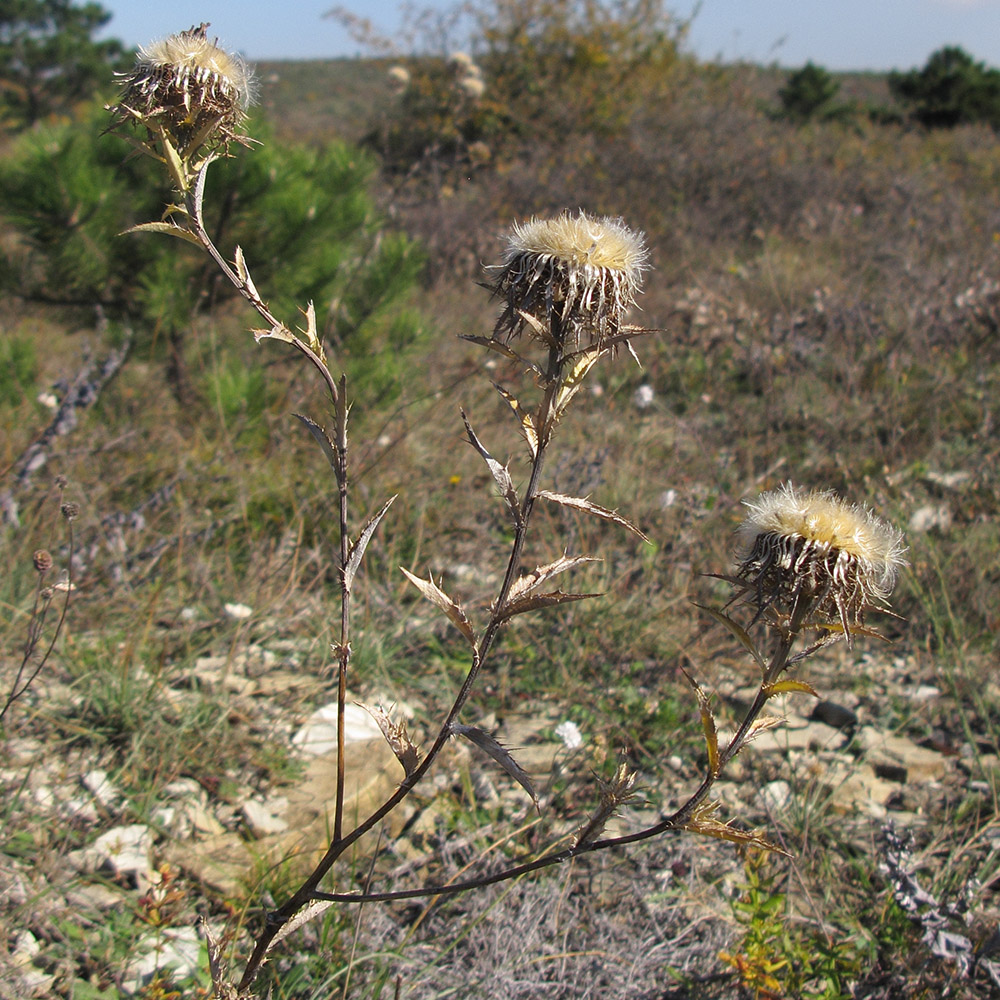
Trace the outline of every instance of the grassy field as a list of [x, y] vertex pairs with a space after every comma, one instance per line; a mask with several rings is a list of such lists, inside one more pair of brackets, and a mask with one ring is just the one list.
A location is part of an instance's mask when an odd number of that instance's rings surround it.
[[[399, 494], [370, 547], [356, 592], [352, 699], [405, 706], [418, 742], [447, 708], [468, 664], [462, 641], [407, 584], [398, 567], [435, 580], [481, 618], [511, 536], [489, 474], [464, 437], [460, 407], [517, 479], [526, 468], [514, 421], [489, 382], [530, 385], [516, 363], [485, 356], [459, 334], [490, 335], [498, 308], [479, 283], [510, 222], [567, 209], [619, 216], [648, 237], [652, 264], [635, 321], [660, 331], [603, 366], [564, 421], [548, 488], [622, 511], [651, 541], [554, 507], [528, 545], [531, 565], [582, 552], [603, 560], [575, 573], [572, 588], [605, 596], [513, 621], [465, 715], [529, 757], [545, 789], [543, 815], [487, 760], [453, 746], [377, 860], [359, 853], [335, 879], [339, 887], [435, 884], [551, 844], [587, 815], [600, 777], [624, 759], [640, 773], [643, 797], [618, 820], [623, 830], [679, 803], [701, 779], [705, 754], [696, 701], [681, 670], [696, 674], [726, 726], [753, 690], [752, 663], [697, 606], [726, 599], [718, 574], [731, 573], [742, 500], [788, 480], [866, 503], [905, 531], [909, 561], [877, 638], [829, 647], [799, 669], [824, 700], [788, 697], [789, 727], [739, 757], [720, 792], [724, 818], [761, 830], [791, 856], [743, 854], [730, 844], [679, 835], [449, 900], [334, 908], [287, 938], [268, 970], [275, 997], [705, 998], [714, 997], [930, 998], [996, 995], [987, 967], [962, 968], [892, 890], [908, 874], [930, 895], [918, 907], [989, 960], [997, 932], [1000, 564], [1000, 145], [988, 128], [932, 132], [855, 118], [797, 126], [770, 113], [781, 76], [753, 67], [680, 67], [607, 136], [570, 127], [494, 149], [488, 161], [442, 160], [434, 170], [377, 174], [371, 184], [379, 213], [422, 245], [427, 264], [406, 306], [422, 318], [403, 344], [387, 328], [358, 350], [348, 342], [332, 352], [350, 380], [354, 504], [358, 520]], [[8, 295], [0, 325], [0, 492], [16, 501], [19, 521], [1, 526], [0, 663], [5, 697], [23, 661], [40, 580], [33, 553], [52, 552], [51, 584], [72, 560], [74, 589], [55, 648], [3, 720], [0, 835], [0, 996], [208, 996], [206, 955], [196, 976], [136, 978], [137, 959], [205, 916], [238, 950], [292, 886], [295, 860], [275, 864], [257, 844], [244, 804], [289, 794], [307, 771], [290, 738], [315, 708], [333, 700], [337, 601], [336, 485], [320, 451], [292, 413], [324, 419], [322, 394], [282, 344], [254, 344], [250, 311], [233, 301], [196, 316], [178, 339], [135, 328], [130, 356], [68, 431], [48, 441], [46, 393], [63, 400], [89, 357], [101, 361], [126, 338], [125, 323], [102, 324], [92, 309]], [[279, 145], [377, 136], [395, 99], [376, 61], [259, 66], [263, 112]], [[88, 867], [83, 855], [107, 829], [148, 825], [155, 878]], [[237, 874], [214, 878], [201, 860], [207, 844], [233, 845]], [[23, 680], [53, 637], [64, 594], [57, 588]], [[553, 733], [567, 719], [578, 725], [584, 744], [571, 752]], [[881, 100], [881, 80], [860, 78], [847, 91]], [[913, 844], [896, 869], [888, 824]], [[48, 461], [25, 472], [24, 453], [41, 441]], [[189, 380], [182, 393], [170, 374], [178, 351]], [[20, 237], [5, 229], [4, 250], [20, 253]]]

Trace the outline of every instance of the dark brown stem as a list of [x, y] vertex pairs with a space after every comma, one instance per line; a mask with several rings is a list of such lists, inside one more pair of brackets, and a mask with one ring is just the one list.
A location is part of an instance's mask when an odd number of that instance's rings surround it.
[[452, 726], [468, 699], [483, 663], [494, 643], [504, 619], [502, 613], [519, 570], [529, 522], [551, 434], [553, 403], [560, 383], [565, 357], [560, 347], [554, 345], [550, 350], [545, 393], [536, 415], [539, 438], [521, 508], [522, 516], [516, 529], [504, 577], [489, 621], [473, 657], [471, 666], [434, 742], [416, 768], [405, 777], [395, 792], [346, 836], [334, 838], [321, 861], [290, 899], [277, 910], [268, 915], [267, 925], [256, 943], [239, 985], [240, 992], [249, 990], [257, 975], [273, 939], [280, 929], [303, 906], [317, 897], [316, 888], [338, 858], [353, 844], [400, 804], [424, 776], [452, 734]]

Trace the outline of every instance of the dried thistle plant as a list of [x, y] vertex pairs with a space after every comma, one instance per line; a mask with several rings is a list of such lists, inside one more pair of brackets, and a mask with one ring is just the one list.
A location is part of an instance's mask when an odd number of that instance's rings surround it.
[[494, 336], [508, 341], [524, 332], [576, 343], [599, 344], [619, 334], [626, 314], [635, 304], [649, 256], [642, 235], [631, 231], [621, 219], [591, 217], [581, 211], [575, 216], [566, 212], [553, 219], [535, 219], [512, 227], [501, 263], [491, 268], [497, 273], [491, 290], [505, 301], [505, 308], [496, 325]]
[[[570, 553], [526, 572], [524, 552], [537, 502], [556, 503], [646, 536], [618, 511], [543, 488], [545, 464], [558, 426], [594, 366], [650, 331], [625, 322], [640, 290], [648, 256], [643, 237], [617, 219], [568, 214], [514, 225], [488, 288], [504, 303], [492, 336], [464, 338], [517, 363], [531, 378], [524, 391], [497, 384], [523, 442], [527, 484], [519, 488], [507, 465], [495, 459], [463, 411], [467, 441], [487, 465], [512, 528], [512, 541], [499, 588], [479, 620], [430, 578], [403, 571], [422, 596], [437, 607], [466, 642], [469, 660], [466, 675], [427, 749], [416, 746], [402, 725], [381, 708], [369, 709], [405, 773], [396, 791], [352, 828], [344, 828], [344, 716], [347, 679], [353, 668], [351, 646], [352, 589], [365, 552], [394, 497], [359, 522], [350, 506], [346, 377], [332, 374], [311, 305], [304, 310], [305, 328], [297, 330], [275, 317], [257, 292], [242, 248], [234, 247], [230, 263], [205, 231], [202, 214], [206, 170], [232, 141], [250, 143], [239, 133], [248, 93], [248, 78], [242, 63], [208, 43], [204, 24], [144, 51], [113, 112], [117, 129], [131, 122], [144, 132], [138, 143], [167, 165], [182, 203], [167, 207], [168, 220], [134, 228], [177, 236], [204, 249], [265, 322], [254, 338], [288, 343], [307, 359], [327, 389], [332, 431], [307, 416], [298, 416], [329, 461], [337, 486], [339, 523], [340, 631], [333, 648], [338, 660], [338, 772], [331, 839], [321, 860], [297, 889], [270, 914], [239, 979], [230, 981], [218, 946], [209, 941], [215, 996], [228, 999], [252, 997], [257, 977], [274, 944], [302, 920], [332, 903], [357, 903], [463, 892], [558, 864], [585, 853], [617, 847], [682, 830], [778, 850], [759, 835], [718, 818], [720, 805], [708, 796], [730, 760], [757, 735], [781, 721], [761, 714], [768, 700], [784, 691], [815, 692], [806, 681], [782, 676], [788, 667], [828, 642], [870, 633], [863, 623], [867, 610], [884, 610], [904, 555], [900, 534], [863, 508], [853, 507], [824, 492], [808, 492], [789, 485], [749, 503], [738, 569], [726, 578], [737, 591], [726, 609], [705, 609], [736, 638], [761, 670], [758, 694], [730, 742], [721, 747], [709, 696], [692, 677], [708, 751], [705, 777], [680, 808], [649, 827], [624, 835], [601, 838], [609, 817], [636, 794], [636, 775], [625, 766], [594, 790], [595, 806], [571, 843], [512, 863], [501, 871], [459, 882], [388, 892], [337, 893], [320, 889], [321, 881], [346, 851], [397, 807], [428, 774], [447, 743], [455, 737], [470, 741], [538, 801], [529, 777], [493, 735], [460, 719], [479, 675], [488, 667], [504, 624], [517, 616], [599, 596], [562, 590], [555, 581], [592, 559]], [[727, 609], [749, 607], [751, 621], [742, 626]], [[818, 630], [823, 638], [792, 654], [809, 633]]]

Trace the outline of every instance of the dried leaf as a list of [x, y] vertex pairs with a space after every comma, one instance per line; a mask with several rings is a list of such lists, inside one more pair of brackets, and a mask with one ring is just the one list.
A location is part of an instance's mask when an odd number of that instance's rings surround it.
[[785, 723], [785, 718], [778, 716], [759, 716], [752, 722], [751, 726], [746, 735], [743, 745], [745, 746], [760, 735], [767, 731]]
[[368, 544], [380, 521], [396, 498], [394, 494], [383, 506], [379, 511], [369, 517], [362, 529], [357, 539], [351, 546], [346, 563], [344, 567], [343, 580], [345, 591], [350, 591], [355, 576]]
[[714, 815], [719, 807], [719, 802], [703, 802], [684, 826], [688, 831], [739, 844], [751, 846], [790, 857], [789, 853], [779, 846], [765, 839], [762, 835], [749, 831], [743, 831], [719, 820]]
[[502, 341], [492, 337], [488, 338], [474, 335], [461, 335], [459, 338], [476, 344], [526, 366], [537, 374], [542, 375], [542, 370], [535, 364], [519, 354]]
[[649, 538], [636, 526], [615, 511], [603, 507], [583, 498], [572, 497], [548, 491], [544, 490], [538, 492], [536, 496], [559, 504], [590, 513], [598, 517], [618, 524], [639, 537], [644, 541], [649, 542]]
[[717, 778], [720, 768], [720, 758], [718, 742], [718, 732], [714, 717], [711, 711], [709, 699], [702, 688], [688, 672], [681, 667], [683, 673], [695, 692], [698, 700], [701, 719], [707, 747], [709, 769], [712, 776]]
[[555, 400], [554, 407], [556, 419], [559, 419], [583, 383], [586, 376], [592, 367], [606, 351], [602, 348], [594, 348], [575, 355], [573, 366], [564, 378]]
[[295, 336], [284, 326], [279, 324], [273, 327], [269, 330], [259, 329], [254, 329], [251, 331], [257, 343], [265, 339], [274, 339], [292, 344], [296, 342]]
[[603, 593], [564, 593], [560, 591], [556, 591], [545, 594], [530, 594], [516, 600], [510, 600], [505, 604], [499, 617], [499, 621], [505, 621], [519, 614], [556, 605], [592, 598], [601, 597]]
[[518, 599], [530, 593], [557, 574], [567, 571], [585, 563], [598, 562], [603, 560], [592, 557], [581, 556], [575, 557], [564, 556], [554, 562], [537, 568], [531, 572], [521, 576], [512, 584], [508, 597], [508, 602]]
[[491, 456], [476, 436], [463, 409], [461, 415], [466, 428], [469, 441], [485, 461], [499, 489], [515, 525], [521, 525], [521, 512], [519, 498], [511, 476], [507, 468]]
[[196, 236], [187, 229], [173, 223], [161, 222], [150, 222], [130, 227], [118, 235], [124, 235], [139, 232], [156, 232], [163, 233], [180, 238], [197, 246], [201, 245]]
[[522, 786], [537, 807], [537, 796], [530, 778], [526, 772], [516, 762], [508, 750], [499, 743], [494, 736], [484, 730], [477, 727], [453, 723], [450, 730], [455, 734], [463, 736], [475, 745], [494, 760], [516, 781]]
[[771, 685], [768, 690], [769, 697], [780, 693], [795, 692], [808, 693], [819, 699], [820, 695], [816, 689], [806, 682], [801, 680], [788, 678], [778, 681]]
[[302, 414], [296, 413], [295, 415], [306, 427], [319, 444], [332, 468], [336, 471], [337, 467], [336, 451], [332, 442], [327, 435], [323, 427], [318, 424], [310, 418]]
[[703, 605], [695, 603], [695, 606], [706, 612], [717, 621], [726, 627], [751, 655], [763, 673], [766, 669], [766, 664], [763, 657], [750, 636], [740, 625], [724, 613]]
[[443, 610], [451, 621], [467, 639], [474, 651], [477, 647], [476, 638], [472, 627], [463, 609], [436, 585], [432, 579], [428, 581], [417, 577], [401, 567], [402, 571], [409, 581], [416, 586], [426, 598]]
[[524, 411], [515, 397], [497, 383], [493, 383], [494, 386], [512, 409], [520, 424], [521, 431], [530, 449], [532, 458], [536, 457], [538, 448], [538, 435], [531, 415]]
[[409, 736], [406, 729], [405, 722], [395, 722], [381, 706], [370, 707], [366, 705], [361, 705], [374, 719], [382, 732], [388, 744], [404, 769], [406, 776], [410, 775], [419, 764], [419, 753]]

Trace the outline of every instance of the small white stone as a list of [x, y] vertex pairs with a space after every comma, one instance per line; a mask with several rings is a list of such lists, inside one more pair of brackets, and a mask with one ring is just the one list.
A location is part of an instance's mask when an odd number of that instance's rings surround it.
[[123, 987], [127, 993], [136, 993], [160, 970], [171, 970], [177, 979], [185, 979], [197, 975], [201, 968], [201, 942], [195, 927], [162, 928], [139, 941], [136, 950], [138, 957], [129, 965]]
[[[337, 750], [337, 703], [332, 703], [317, 709], [293, 737], [292, 743], [307, 754], [318, 756]], [[383, 738], [378, 725], [368, 712], [360, 706], [349, 702], [345, 707], [345, 743], [351, 743]]]
[[156, 832], [144, 824], [131, 824], [112, 828], [100, 836], [83, 852], [93, 864], [92, 872], [107, 867], [119, 876], [145, 877], [151, 866], [151, 854]]
[[110, 780], [107, 772], [101, 769], [93, 769], [82, 777], [83, 786], [88, 789], [100, 805], [107, 809], [114, 808], [121, 799], [121, 793]]
[[249, 800], [240, 807], [242, 816], [253, 836], [257, 838], [283, 832], [288, 829], [288, 823], [283, 819], [274, 815], [264, 804], [254, 800]]
[[763, 786], [760, 791], [761, 797], [769, 812], [777, 814], [785, 810], [792, 797], [792, 789], [788, 782], [783, 780], [775, 780]]
[[253, 613], [252, 608], [244, 604], [238, 603], [225, 603], [224, 610], [227, 616], [235, 620], [241, 620], [249, 618]]

